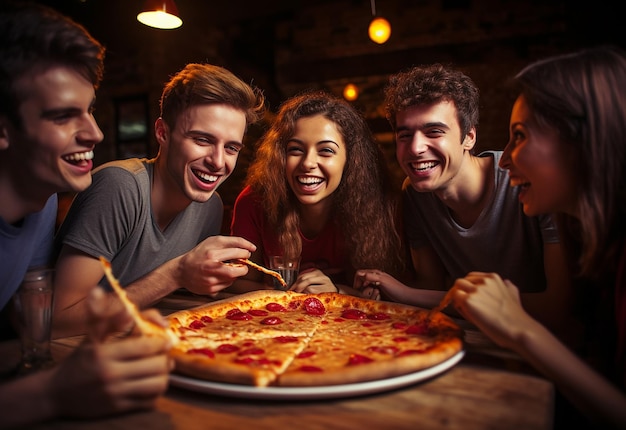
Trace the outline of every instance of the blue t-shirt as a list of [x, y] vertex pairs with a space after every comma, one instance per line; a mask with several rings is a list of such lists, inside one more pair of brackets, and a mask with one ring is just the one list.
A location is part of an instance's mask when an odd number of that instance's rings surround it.
[[53, 238], [57, 213], [58, 201], [57, 195], [53, 194], [48, 200], [45, 206], [41, 211], [28, 215], [19, 226], [11, 225], [0, 217], [0, 309], [4, 308], [18, 288], [25, 274], [29, 267], [48, 265], [51, 261]]

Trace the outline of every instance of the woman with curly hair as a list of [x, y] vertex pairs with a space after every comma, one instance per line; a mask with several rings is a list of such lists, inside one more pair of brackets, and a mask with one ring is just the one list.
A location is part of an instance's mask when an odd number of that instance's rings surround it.
[[[346, 101], [325, 92], [311, 91], [296, 96], [283, 103], [271, 127], [260, 140], [255, 157], [248, 170], [246, 186], [236, 199], [230, 234], [243, 237], [256, 244], [257, 249], [251, 256], [252, 261], [267, 266], [271, 255], [301, 258], [300, 273], [290, 290], [311, 293], [333, 291], [358, 294], [352, 287], [355, 268], [377, 268], [397, 273], [402, 269], [401, 242], [395, 226], [397, 199], [383, 155], [363, 117]], [[262, 273], [251, 271], [234, 283], [230, 291], [242, 292], [273, 287], [263, 283]], [[379, 297], [375, 289], [369, 297]]]

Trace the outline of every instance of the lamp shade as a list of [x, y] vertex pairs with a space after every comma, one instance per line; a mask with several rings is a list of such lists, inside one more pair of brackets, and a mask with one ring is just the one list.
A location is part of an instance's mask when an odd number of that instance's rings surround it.
[[141, 12], [137, 16], [138, 21], [149, 26], [161, 29], [172, 29], [180, 27], [182, 23], [177, 7], [173, 0], [147, 0]]
[[385, 43], [389, 38], [391, 34], [391, 28], [390, 24], [386, 19], [381, 17], [377, 17], [372, 20], [369, 26], [369, 35], [370, 39], [376, 43], [381, 44]]

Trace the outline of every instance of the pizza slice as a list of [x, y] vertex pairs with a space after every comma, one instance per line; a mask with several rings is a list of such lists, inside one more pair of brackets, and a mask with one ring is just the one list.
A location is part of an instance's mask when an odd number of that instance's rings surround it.
[[136, 305], [129, 299], [125, 291], [121, 286], [119, 282], [112, 272], [111, 263], [105, 258], [100, 256], [99, 260], [104, 270], [106, 276], [110, 284], [129, 314], [130, 314], [141, 333], [145, 335], [150, 335], [165, 336], [174, 344], [178, 343], [179, 337], [172, 332], [171, 329], [167, 329], [143, 317]]
[[258, 386], [263, 387], [274, 384], [278, 375], [282, 374], [309, 341], [309, 337], [287, 336], [276, 336], [261, 338], [244, 338], [233, 340], [215, 340], [198, 337], [194, 338], [188, 338], [180, 342], [172, 351], [176, 364], [176, 369], [179, 373], [210, 380]]
[[250, 266], [260, 271], [277, 279], [285, 290], [288, 286], [286, 282], [283, 278], [281, 274], [275, 271], [266, 268], [262, 266], [255, 263], [248, 259], [237, 259], [237, 261]]

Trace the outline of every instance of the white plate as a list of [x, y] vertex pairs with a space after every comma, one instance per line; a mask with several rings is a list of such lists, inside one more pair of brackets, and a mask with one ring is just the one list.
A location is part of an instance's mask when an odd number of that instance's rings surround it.
[[302, 399], [306, 400], [335, 398], [370, 394], [395, 389], [426, 380], [446, 371], [458, 363], [464, 357], [464, 351], [461, 351], [449, 359], [435, 366], [412, 373], [386, 379], [341, 385], [296, 387], [261, 387], [213, 382], [174, 374], [170, 374], [170, 383], [175, 386], [204, 393], [234, 397], [252, 399], [297, 400]]

